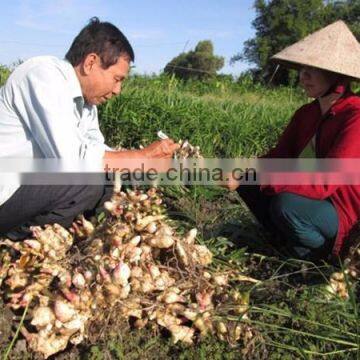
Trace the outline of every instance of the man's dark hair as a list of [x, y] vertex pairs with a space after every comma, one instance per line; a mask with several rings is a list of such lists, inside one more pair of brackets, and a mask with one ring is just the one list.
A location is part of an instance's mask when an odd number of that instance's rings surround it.
[[96, 17], [90, 18], [90, 20], [88, 25], [84, 27], [76, 37], [73, 42], [65, 57], [73, 66], [79, 65], [89, 53], [95, 53], [100, 57], [103, 69], [106, 69], [117, 62], [120, 56], [125, 55], [129, 56], [130, 60], [133, 62], [135, 57], [134, 52], [128, 40], [122, 32], [114, 25], [108, 22], [102, 22]]

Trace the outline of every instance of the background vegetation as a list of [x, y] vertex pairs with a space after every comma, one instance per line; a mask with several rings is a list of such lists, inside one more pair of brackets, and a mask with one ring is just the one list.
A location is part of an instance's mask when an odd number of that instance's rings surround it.
[[[256, 35], [245, 42], [243, 50], [232, 57], [231, 61], [235, 62], [240, 60], [248, 62], [252, 67], [250, 71], [257, 81], [266, 82], [271, 78], [275, 68], [274, 64], [270, 61], [271, 56], [313, 32], [337, 20], [344, 20], [350, 27], [356, 37], [360, 40], [360, 0], [255, 0], [254, 5], [256, 12], [256, 17], [252, 23]], [[199, 42], [194, 51], [183, 52], [170, 61], [165, 68], [165, 73], [173, 73], [178, 77], [184, 79], [208, 78], [216, 75], [217, 71], [221, 69], [224, 63], [222, 58], [214, 55], [211, 40]], [[274, 80], [274, 84], [288, 85], [297, 83], [297, 76], [295, 72], [282, 67]]]
[[[258, 80], [266, 80], [270, 78], [274, 70], [274, 65], [270, 60], [271, 56], [313, 32], [337, 20], [344, 20], [350, 27], [358, 39], [360, 39], [360, 2], [357, 0], [346, 0], [338, 1], [330, 0], [326, 1], [322, 0], [256, 0], [254, 5], [256, 10], [257, 15], [252, 24], [256, 32], [255, 37], [245, 42], [243, 51], [233, 57], [232, 61], [245, 60], [254, 66], [252, 72]], [[296, 81], [296, 73], [282, 68], [274, 81], [278, 84], [294, 84]]]
[[204, 79], [215, 76], [217, 71], [221, 69], [224, 65], [224, 58], [219, 56], [214, 55], [213, 43], [209, 40], [205, 40], [198, 43], [194, 51], [184, 52], [173, 59], [167, 64], [164, 70], [164, 73], [169, 74], [173, 74], [182, 79]]

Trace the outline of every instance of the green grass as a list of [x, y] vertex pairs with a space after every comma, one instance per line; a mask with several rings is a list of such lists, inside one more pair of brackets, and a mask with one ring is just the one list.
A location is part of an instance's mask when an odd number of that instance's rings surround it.
[[274, 91], [250, 85], [248, 91], [242, 84], [219, 87], [216, 82], [206, 84], [196, 83], [185, 84], [175, 79], [169, 78], [139, 78], [135, 77], [128, 81], [121, 96], [111, 101], [100, 109], [101, 127], [108, 142], [113, 146], [120, 145], [125, 147], [136, 146], [155, 140], [157, 131], [161, 129], [171, 137], [175, 139], [187, 139], [192, 143], [200, 146], [204, 155], [208, 156], [231, 157], [259, 155], [272, 145], [282, 130], [286, 121], [303, 100], [296, 90], [285, 88]]
[[[66, 359], [217, 359], [359, 359], [360, 335], [358, 319], [359, 303], [354, 292], [351, 299], [345, 302], [338, 299], [326, 300], [324, 286], [334, 268], [327, 264], [320, 266], [295, 260], [284, 259], [265, 243], [267, 235], [258, 227], [237, 196], [219, 188], [195, 186], [191, 187], [165, 187], [170, 216], [186, 229], [195, 226], [200, 230], [200, 240], [208, 245], [216, 256], [214, 266], [235, 266], [251, 276], [263, 280], [258, 286], [241, 289], [250, 292], [250, 323], [256, 328], [262, 339], [245, 349], [240, 345], [233, 348], [215, 338], [206, 338], [192, 347], [171, 344], [169, 339], [149, 329], [138, 331], [131, 330], [124, 324], [114, 325], [111, 330], [100, 342], [71, 349], [57, 358]], [[114, 146], [137, 147], [155, 140], [157, 131], [162, 130], [175, 139], [188, 139], [193, 145], [200, 145], [204, 155], [227, 157], [262, 155], [273, 145], [294, 111], [306, 101], [299, 90], [289, 88], [269, 89], [248, 82], [236, 83], [215, 81], [183, 83], [173, 78], [159, 77], [132, 77], [127, 82], [121, 95], [100, 108], [101, 127], [108, 144]], [[22, 359], [33, 358], [15, 347], [11, 357]]]

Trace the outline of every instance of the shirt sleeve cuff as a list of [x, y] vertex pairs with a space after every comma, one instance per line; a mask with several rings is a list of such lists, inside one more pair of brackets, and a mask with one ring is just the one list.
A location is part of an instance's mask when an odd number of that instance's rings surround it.
[[106, 149], [106, 145], [104, 144], [81, 144], [79, 151], [79, 158], [82, 159], [92, 159], [96, 160], [101, 159], [104, 157]]

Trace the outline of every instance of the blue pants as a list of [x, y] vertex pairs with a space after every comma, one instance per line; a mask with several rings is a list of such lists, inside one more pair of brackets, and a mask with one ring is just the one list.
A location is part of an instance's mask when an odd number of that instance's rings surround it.
[[260, 190], [258, 186], [241, 186], [237, 191], [258, 220], [268, 229], [272, 232], [278, 234], [283, 240], [283, 245], [289, 248], [297, 257], [310, 259], [324, 257], [330, 255], [332, 246], [337, 234], [338, 228], [338, 215], [332, 203], [328, 200], [316, 200], [290, 193], [283, 193], [273, 196], [264, 195]]

